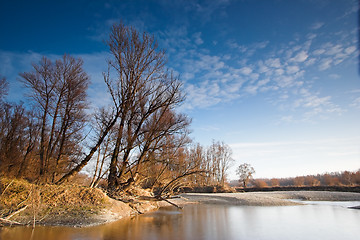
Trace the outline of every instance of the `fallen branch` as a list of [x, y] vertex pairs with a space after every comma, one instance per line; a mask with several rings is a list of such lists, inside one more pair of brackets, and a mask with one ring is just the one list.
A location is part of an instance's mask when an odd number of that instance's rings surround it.
[[176, 205], [176, 204], [171, 202], [167, 199], [163, 198], [158, 199], [161, 200], [162, 200], [178, 208], [179, 209], [184, 209], [180, 206]]
[[22, 225], [21, 223], [14, 221], [3, 218], [0, 218], [0, 225], [4, 224], [5, 225]]
[[25, 210], [28, 206], [27, 204], [26, 206], [25, 206], [14, 212], [4, 218], [6, 220], [8, 220], [15, 215]]
[[139, 200], [154, 201], [164, 201], [180, 209], [184, 209], [183, 208], [179, 206], [174, 203], [171, 202], [167, 199], [182, 198], [179, 196], [171, 196], [167, 198], [159, 197], [154, 197], [142, 196], [138, 198]]

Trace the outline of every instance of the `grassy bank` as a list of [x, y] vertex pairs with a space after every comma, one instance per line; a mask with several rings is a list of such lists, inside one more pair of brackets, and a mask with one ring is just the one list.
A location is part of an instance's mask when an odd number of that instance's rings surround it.
[[133, 201], [126, 203], [109, 198], [102, 190], [95, 188], [91, 188], [75, 185], [48, 185], [50, 184], [39, 185], [33, 184], [23, 180], [0, 178], [0, 225], [18, 224], [25, 225], [64, 225], [79, 226], [99, 224], [115, 220], [135, 214], [157, 208], [157, 204], [144, 201]]

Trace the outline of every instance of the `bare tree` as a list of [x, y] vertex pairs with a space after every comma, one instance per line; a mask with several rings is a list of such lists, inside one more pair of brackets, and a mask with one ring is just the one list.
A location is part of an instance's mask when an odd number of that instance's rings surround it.
[[24, 170], [26, 167], [28, 158], [35, 146], [36, 130], [36, 123], [34, 123], [30, 112], [26, 111], [22, 104], [11, 104], [5, 103], [2, 107], [0, 118], [0, 172], [6, 176], [17, 177], [24, 176]]
[[0, 74], [0, 103], [2, 102], [4, 97], [8, 94], [8, 82], [7, 82], [5, 77], [2, 77]]
[[60, 184], [61, 184], [73, 177], [81, 171], [88, 163], [92, 158], [104, 141], [116, 123], [119, 116], [113, 108], [110, 115], [109, 112], [102, 109], [100, 114], [98, 115], [100, 119], [99, 120], [102, 126], [96, 134], [93, 145], [90, 149], [88, 153], [83, 157], [81, 161], [70, 170], [64, 175], [55, 183]]
[[26, 87], [30, 89], [29, 95], [38, 111], [39, 115], [40, 129], [39, 152], [40, 168], [39, 173], [42, 180], [46, 181], [51, 178], [53, 182], [57, 174], [64, 171], [58, 169], [61, 163], [64, 170], [73, 164], [78, 156], [79, 148], [79, 142], [82, 137], [81, 131], [84, 126], [86, 118], [85, 110], [87, 105], [86, 102], [86, 93], [89, 82], [89, 78], [82, 68], [83, 62], [81, 59], [76, 59], [68, 55], [64, 55], [63, 58], [58, 60], [54, 63], [44, 56], [39, 64], [33, 64], [33, 71], [20, 74], [22, 81]]
[[46, 146], [47, 138], [46, 134], [47, 130], [47, 124], [51, 109], [51, 105], [54, 100], [54, 95], [56, 84], [56, 80], [52, 75], [53, 67], [51, 61], [44, 56], [38, 65], [33, 64], [34, 71], [32, 72], [20, 74], [23, 79], [23, 82], [26, 87], [32, 90], [30, 97], [32, 98], [39, 109], [41, 122], [40, 147], [39, 151], [40, 165], [40, 176], [44, 177], [46, 173]]
[[246, 188], [247, 184], [252, 177], [255, 172], [254, 168], [249, 164], [248, 163], [244, 163], [244, 164], [239, 165], [236, 171], [237, 175], [239, 175], [239, 181], [243, 183], [243, 187]]
[[207, 155], [207, 160], [210, 165], [207, 166], [209, 174], [211, 179], [210, 184], [219, 184], [224, 187], [227, 172], [234, 160], [232, 158], [232, 151], [230, 147], [226, 144], [223, 142], [217, 142], [213, 141], [212, 145], [208, 148]]
[[156, 149], [164, 136], [179, 133], [190, 123], [185, 116], [176, 113], [172, 110], [184, 100], [184, 98], [181, 93], [181, 82], [172, 73], [168, 72], [165, 66], [166, 60], [164, 51], [159, 50], [156, 42], [153, 37], [146, 33], [141, 34], [133, 28], [125, 26], [122, 24], [115, 24], [112, 28], [108, 42], [107, 42], [113, 57], [109, 62], [110, 71], [115, 71], [117, 78], [111, 79], [110, 74], [104, 75], [104, 79], [107, 86], [112, 97], [116, 112], [119, 118], [116, 128], [116, 139], [111, 158], [109, 175], [108, 179], [109, 189], [113, 189], [119, 186], [126, 188], [136, 181], [136, 177], [140, 168], [148, 153], [152, 149]]

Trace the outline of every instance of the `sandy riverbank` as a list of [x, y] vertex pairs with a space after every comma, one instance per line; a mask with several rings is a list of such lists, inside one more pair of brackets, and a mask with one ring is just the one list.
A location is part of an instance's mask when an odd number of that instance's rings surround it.
[[213, 193], [209, 194], [203, 193], [194, 193], [182, 194], [180, 199], [172, 199], [171, 201], [175, 203], [180, 205], [190, 203], [219, 204], [230, 205], [257, 206], [281, 206], [296, 205], [300, 204], [289, 200], [290, 199], [314, 201], [360, 201], [360, 193], [338, 192], [314, 191], [287, 191], [285, 192], [262, 192], [240, 193]]

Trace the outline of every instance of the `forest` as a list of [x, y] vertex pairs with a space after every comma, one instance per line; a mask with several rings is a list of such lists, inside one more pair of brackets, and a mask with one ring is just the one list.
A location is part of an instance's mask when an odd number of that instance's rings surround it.
[[103, 72], [103, 80], [107, 87], [107, 93], [112, 102], [108, 106], [96, 108], [93, 103], [89, 103], [87, 95], [90, 82], [90, 78], [83, 68], [83, 60], [64, 53], [60, 59], [50, 59], [44, 56], [39, 62], [32, 64], [32, 71], [19, 73], [19, 78], [27, 94], [20, 103], [7, 102], [8, 84], [5, 76], [0, 76], [0, 176], [10, 178], [22, 178], [31, 182], [56, 184], [71, 183], [85, 167], [91, 165], [90, 187], [97, 187], [100, 183], [110, 192], [125, 191], [133, 186], [139, 186], [156, 191], [160, 195], [171, 193], [176, 188], [183, 186], [202, 186], [215, 185], [224, 186], [226, 181], [226, 173], [232, 162], [230, 147], [222, 142], [214, 140], [211, 146], [205, 147], [192, 142], [189, 136], [191, 119], [177, 110], [185, 100], [180, 78], [167, 68], [165, 51], [159, 48], [153, 36], [138, 31], [132, 27], [121, 23], [113, 25], [106, 43], [112, 58], [107, 59], [108, 69]]

